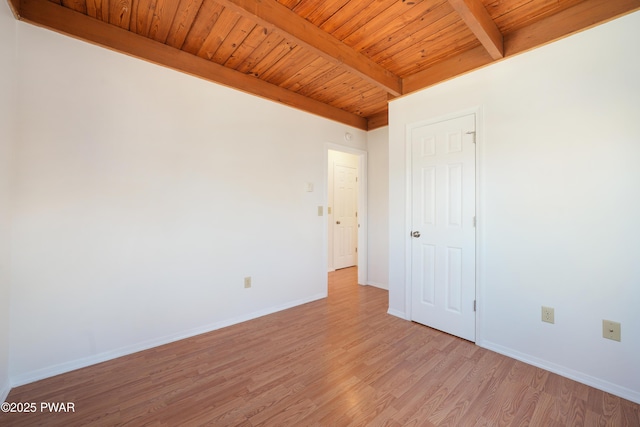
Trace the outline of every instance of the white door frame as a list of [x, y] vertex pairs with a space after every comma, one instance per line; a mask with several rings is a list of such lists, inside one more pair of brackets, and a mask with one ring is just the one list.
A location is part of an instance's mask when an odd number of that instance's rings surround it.
[[411, 280], [412, 264], [412, 240], [410, 236], [412, 223], [412, 162], [411, 137], [413, 129], [465, 116], [471, 114], [475, 114], [476, 126], [475, 186], [476, 194], [475, 204], [476, 212], [476, 237], [475, 241], [476, 257], [476, 269], [475, 273], [476, 293], [476, 343], [481, 340], [482, 296], [481, 270], [483, 254], [482, 250], [483, 246], [483, 214], [481, 201], [482, 197], [481, 191], [483, 186], [481, 166], [482, 152], [482, 142], [484, 133], [482, 108], [479, 106], [449, 114], [407, 124], [405, 128], [405, 153], [406, 175], [405, 244], [405, 319], [410, 320], [412, 316], [412, 284]]
[[358, 231], [358, 284], [368, 284], [367, 247], [367, 222], [368, 218], [367, 209], [367, 152], [363, 150], [358, 149], [333, 143], [325, 143], [323, 174], [324, 172], [324, 184], [325, 218], [323, 231], [324, 241], [324, 265], [329, 270], [328, 247], [328, 215], [327, 211], [328, 195], [328, 164], [329, 150], [338, 151], [358, 156], [359, 160], [358, 169], [358, 222], [359, 226]]

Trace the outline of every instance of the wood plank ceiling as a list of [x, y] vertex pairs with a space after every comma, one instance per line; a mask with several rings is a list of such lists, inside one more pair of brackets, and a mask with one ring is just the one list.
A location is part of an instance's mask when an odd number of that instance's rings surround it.
[[127, 54], [282, 103], [365, 130], [387, 125], [387, 100], [421, 89], [640, 9], [640, 0], [214, 0], [8, 0], [17, 18]]

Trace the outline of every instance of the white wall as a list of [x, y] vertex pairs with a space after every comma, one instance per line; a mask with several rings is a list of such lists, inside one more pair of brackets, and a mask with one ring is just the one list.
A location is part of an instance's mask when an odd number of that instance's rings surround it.
[[368, 203], [369, 207], [368, 222], [368, 284], [388, 290], [389, 264], [389, 177], [388, 153], [389, 147], [389, 127], [384, 127], [368, 132], [367, 137], [368, 167]]
[[15, 19], [6, 2], [0, 1], [0, 402], [4, 401], [10, 389], [9, 370], [10, 312], [10, 251], [11, 231], [10, 226], [11, 218], [10, 195], [11, 165], [12, 147], [16, 138], [15, 129], [15, 112], [16, 102], [14, 86], [16, 75], [15, 65], [16, 61], [16, 30]]
[[[342, 142], [346, 130], [355, 136], [351, 145], [362, 150], [367, 145], [365, 132], [87, 44], [19, 22], [20, 146], [16, 148], [16, 163], [12, 313], [11, 374], [15, 385], [326, 296], [326, 217], [317, 216], [317, 205], [325, 205], [326, 143]], [[253, 276], [253, 288], [244, 290], [243, 277]], [[315, 192], [306, 192], [305, 183], [315, 183]]]
[[[410, 227], [406, 222], [405, 125], [478, 106], [482, 107], [484, 133], [479, 136], [480, 197], [478, 262], [479, 345], [552, 370], [640, 403], [640, 220], [640, 49], [640, 12], [390, 103], [390, 312], [406, 316], [405, 245]], [[602, 339], [602, 318], [622, 323], [622, 343]], [[555, 307], [555, 325], [540, 322], [541, 305]]]

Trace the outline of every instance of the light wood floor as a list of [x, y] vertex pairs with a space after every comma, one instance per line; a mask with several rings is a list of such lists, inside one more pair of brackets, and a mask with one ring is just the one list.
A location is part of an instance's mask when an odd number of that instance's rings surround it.
[[471, 343], [411, 322], [404, 321], [387, 314], [387, 291], [356, 285], [356, 268], [350, 268], [330, 274], [329, 298], [237, 325], [13, 389], [7, 402], [74, 402], [76, 413], [0, 414], [0, 426], [78, 426], [82, 425], [221, 426], [492, 426], [515, 425], [550, 426], [640, 426], [639, 405], [475, 346]]

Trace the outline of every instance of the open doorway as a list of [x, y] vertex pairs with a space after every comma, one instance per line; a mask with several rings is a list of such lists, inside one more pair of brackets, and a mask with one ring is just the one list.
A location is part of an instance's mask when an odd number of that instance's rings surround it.
[[327, 240], [328, 272], [350, 267], [356, 267], [358, 272], [358, 283], [363, 284], [367, 283], [366, 273], [367, 269], [366, 264], [366, 152], [346, 147], [332, 146], [327, 149]]
[[333, 150], [329, 150], [328, 159], [328, 197], [329, 257], [332, 262], [333, 270], [357, 266], [358, 238], [358, 172], [359, 160], [358, 156], [348, 153]]

